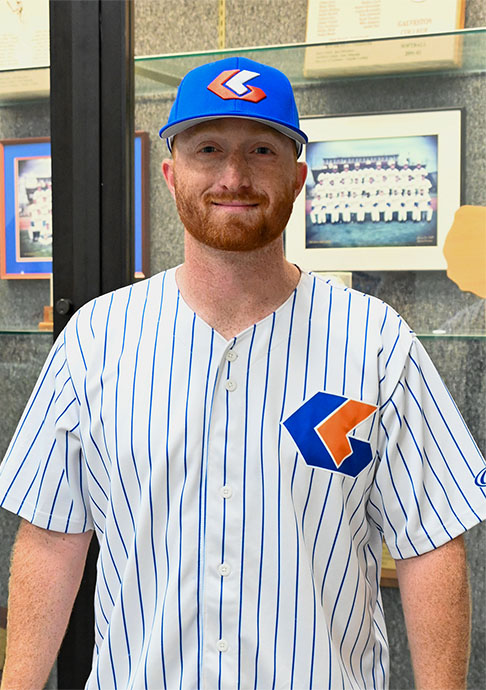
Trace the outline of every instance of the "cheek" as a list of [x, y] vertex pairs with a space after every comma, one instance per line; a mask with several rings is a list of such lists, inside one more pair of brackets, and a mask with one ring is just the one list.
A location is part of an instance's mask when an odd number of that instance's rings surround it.
[[177, 194], [180, 190], [186, 198], [190, 198], [195, 201], [203, 195], [207, 190], [211, 188], [211, 178], [208, 174], [202, 174], [190, 167], [186, 167], [182, 170], [174, 171], [174, 188]]

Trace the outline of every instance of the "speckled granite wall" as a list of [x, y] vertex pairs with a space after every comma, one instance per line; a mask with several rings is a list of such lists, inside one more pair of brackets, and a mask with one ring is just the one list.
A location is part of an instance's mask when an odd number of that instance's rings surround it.
[[[135, 54], [139, 56], [216, 49], [218, 45], [218, 0], [181, 0], [174, 2], [167, 0], [135, 0]], [[307, 0], [226, 0], [226, 47], [261, 46], [305, 42]], [[486, 6], [483, 0], [466, 0], [465, 26], [469, 28], [486, 26]]]
[[[486, 97], [483, 78], [473, 76], [462, 79], [438, 76], [431, 78], [383, 78], [378, 81], [338, 82], [297, 89], [296, 95], [301, 115], [384, 111], [417, 108], [466, 107], [466, 169], [467, 183], [464, 203], [486, 205], [486, 165], [484, 159]], [[441, 272], [391, 273], [354, 273], [352, 285], [390, 302], [411, 324], [417, 332], [429, 331], [451, 320], [471, 322], [484, 307], [474, 295], [463, 293]], [[135, 0], [136, 30], [136, 55], [142, 55], [216, 49], [218, 39], [218, 0]], [[157, 136], [158, 128], [167, 116], [174, 95], [139, 98], [136, 105], [136, 128], [149, 132], [151, 144], [151, 273], [183, 261], [183, 248], [181, 227], [160, 173], [160, 164], [166, 150]], [[485, 376], [486, 342], [476, 340], [442, 341], [423, 340], [482, 448], [486, 452], [486, 381]], [[305, 38], [307, 0], [226, 0], [226, 46], [233, 47], [302, 42]], [[49, 347], [49, 335], [24, 336], [0, 335], [0, 371], [2, 383], [0, 426], [0, 456], [4, 452]], [[469, 689], [478, 690], [484, 688], [486, 648], [485, 593], [485, 530], [480, 526], [467, 535], [473, 587], [473, 645]], [[49, 281], [40, 280], [0, 281], [0, 329], [36, 327], [49, 298]], [[413, 686], [399, 597], [397, 590], [384, 590], [384, 597], [391, 647], [391, 690], [405, 690]], [[0, 138], [49, 136], [49, 107], [42, 104], [0, 108]], [[2, 511], [0, 518], [0, 605], [5, 605], [8, 557], [17, 521]], [[467, 0], [466, 27], [486, 26], [486, 4], [481, 0]]]

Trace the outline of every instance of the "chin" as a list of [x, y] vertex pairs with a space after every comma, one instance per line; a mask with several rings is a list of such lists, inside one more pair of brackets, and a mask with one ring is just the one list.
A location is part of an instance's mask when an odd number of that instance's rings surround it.
[[255, 251], [263, 248], [269, 245], [282, 236], [283, 228], [269, 230], [265, 228], [260, 230], [240, 228], [219, 228], [204, 232], [199, 225], [197, 229], [185, 227], [197, 241], [206, 246], [220, 251], [235, 252], [241, 253]]

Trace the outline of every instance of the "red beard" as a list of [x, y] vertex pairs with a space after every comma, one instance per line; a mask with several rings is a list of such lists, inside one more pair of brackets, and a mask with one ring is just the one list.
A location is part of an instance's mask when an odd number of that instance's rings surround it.
[[[291, 213], [294, 200], [294, 189], [283, 188], [274, 201], [272, 211], [269, 198], [265, 193], [251, 192], [243, 192], [236, 195], [217, 195], [207, 191], [198, 199], [175, 179], [174, 183], [176, 204], [180, 217], [185, 228], [193, 237], [202, 243], [213, 248], [228, 251], [249, 251], [261, 248], [272, 242], [283, 233]], [[251, 206], [249, 209], [232, 210], [227, 207], [221, 208], [217, 205], [238, 202]]]

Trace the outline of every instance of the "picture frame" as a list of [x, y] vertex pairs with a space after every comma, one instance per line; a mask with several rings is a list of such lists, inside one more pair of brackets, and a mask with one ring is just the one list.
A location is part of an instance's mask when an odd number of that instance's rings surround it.
[[462, 39], [453, 32], [464, 28], [466, 0], [418, 0], [397, 4], [392, 2], [364, 3], [359, 0], [346, 0], [343, 4], [326, 0], [308, 0], [306, 35], [307, 46], [304, 57], [304, 75], [308, 78], [331, 78], [335, 77], [437, 70], [458, 68], [462, 59]]
[[296, 200], [285, 234], [286, 258], [306, 270], [327, 271], [443, 270], [448, 268], [442, 251], [444, 242], [462, 198], [463, 177], [462, 172], [464, 117], [463, 108], [329, 116], [317, 116], [301, 119], [301, 127], [310, 137], [302, 155], [308, 166], [308, 174], [304, 188]]
[[3, 102], [48, 97], [50, 88], [49, 61], [49, 0], [7, 0], [0, 3], [0, 46], [5, 47], [0, 52], [0, 95]]
[[[50, 139], [46, 137], [0, 140], [0, 279], [37, 279], [50, 278], [52, 273], [52, 224], [50, 148]], [[134, 139], [134, 220], [135, 242], [134, 251], [135, 279], [142, 279], [149, 275], [149, 137], [146, 132], [136, 131]]]
[[149, 234], [149, 203], [150, 193], [149, 164], [150, 142], [148, 132], [136, 131], [134, 139], [134, 259], [135, 280], [143, 279], [149, 276], [150, 257]]

